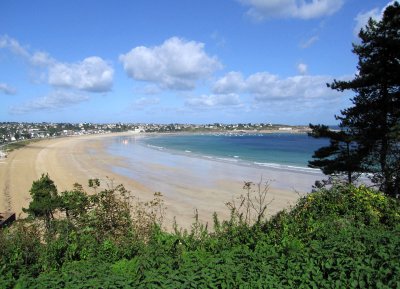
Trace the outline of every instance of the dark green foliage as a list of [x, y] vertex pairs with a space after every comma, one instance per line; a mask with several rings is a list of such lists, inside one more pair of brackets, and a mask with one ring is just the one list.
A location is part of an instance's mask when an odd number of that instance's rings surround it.
[[[177, 230], [173, 233], [167, 233], [155, 224], [148, 238], [140, 239], [128, 228], [122, 236], [117, 220], [115, 230], [109, 226], [110, 232], [101, 239], [94, 231], [98, 223], [80, 223], [78, 228], [67, 219], [60, 220], [55, 227], [57, 234], [47, 235], [45, 244], [32, 230], [37, 230], [38, 226], [26, 224], [28, 231], [22, 229], [22, 222], [0, 233], [0, 288], [35, 288], [396, 288], [400, 286], [400, 213], [399, 201], [364, 187], [338, 186], [312, 193], [300, 199], [297, 205], [290, 210], [281, 212], [268, 221], [257, 221], [252, 225], [247, 223], [235, 213], [230, 220], [219, 221], [214, 215], [214, 229], [212, 233], [196, 219], [190, 231]], [[97, 202], [108, 200], [114, 202], [110, 190], [96, 196]], [[113, 211], [124, 219], [125, 211]], [[96, 207], [109, 209], [105, 204]]]
[[327, 126], [321, 125], [315, 125], [309, 124], [312, 131], [309, 135], [315, 138], [328, 138], [330, 141], [330, 145], [326, 147], [323, 147], [315, 151], [313, 156], [313, 160], [309, 162], [309, 167], [316, 168], [320, 168], [325, 175], [336, 175], [344, 173], [346, 176], [348, 184], [352, 184], [357, 179], [359, 172], [363, 172], [360, 162], [361, 157], [357, 149], [357, 145], [354, 141], [353, 137], [348, 133], [342, 130], [340, 131], [332, 131]]
[[24, 274], [35, 276], [41, 272], [40, 261], [44, 246], [40, 239], [40, 230], [38, 226], [34, 224], [27, 223], [23, 221], [17, 221], [10, 227], [2, 231], [0, 229], [0, 288], [10, 288], [17, 278]]
[[47, 228], [49, 228], [51, 220], [55, 219], [54, 218], [54, 211], [58, 208], [60, 204], [60, 200], [58, 194], [57, 189], [53, 181], [49, 178], [48, 174], [43, 174], [39, 180], [33, 182], [32, 186], [30, 190], [30, 194], [32, 198], [32, 200], [29, 205], [28, 209], [23, 209], [23, 211], [33, 218], [40, 218], [44, 219]]
[[[349, 140], [355, 143], [355, 154], [350, 154], [349, 164], [362, 168], [362, 172], [367, 172], [373, 175], [372, 181], [377, 184], [380, 190], [392, 196], [400, 196], [400, 99], [400, 5], [396, 2], [386, 8], [382, 20], [378, 22], [370, 19], [367, 26], [360, 31], [359, 36], [362, 43], [353, 45], [353, 51], [358, 57], [357, 75], [350, 81], [335, 81], [328, 86], [339, 91], [350, 90], [354, 92], [355, 96], [352, 100], [353, 106], [341, 111], [341, 115], [336, 117], [340, 122], [341, 133], [345, 133]], [[338, 161], [338, 168], [345, 172], [355, 171], [346, 165], [341, 167], [343, 163], [342, 152], [346, 153], [346, 148], [340, 148], [338, 155], [336, 150], [328, 151], [334, 146], [330, 145], [319, 158], [321, 158], [322, 163], [315, 163], [317, 167], [325, 168], [327, 158], [331, 157], [331, 164]]]
[[375, 174], [375, 182], [380, 185], [380, 189], [386, 193], [390, 193], [394, 196], [399, 195], [400, 179], [400, 151], [399, 147], [400, 97], [400, 5], [396, 2], [392, 5], [387, 7], [380, 22], [370, 20], [366, 28], [361, 30], [359, 36], [363, 42], [359, 45], [353, 45], [353, 52], [359, 56], [358, 68], [359, 73], [354, 80], [348, 82], [336, 81], [332, 84], [332, 88], [339, 90], [353, 90], [357, 95], [352, 99], [354, 106], [342, 111], [343, 116], [339, 118], [344, 127], [348, 127], [356, 138], [360, 148], [366, 156], [363, 161], [369, 171]]
[[72, 220], [76, 220], [87, 212], [90, 203], [88, 195], [83, 190], [82, 186], [78, 184], [74, 184], [74, 190], [70, 191], [65, 191], [61, 193], [59, 206], [60, 210], [65, 211], [66, 217]]
[[134, 288], [132, 281], [127, 280], [127, 278], [119, 274], [114, 273], [111, 269], [111, 264], [107, 263], [101, 263], [94, 261], [82, 261], [78, 262], [72, 262], [68, 263], [59, 271], [51, 271], [45, 274], [40, 275], [38, 278], [32, 278], [28, 276], [24, 276], [17, 281], [15, 288], [36, 288], [38, 289], [69, 288]]

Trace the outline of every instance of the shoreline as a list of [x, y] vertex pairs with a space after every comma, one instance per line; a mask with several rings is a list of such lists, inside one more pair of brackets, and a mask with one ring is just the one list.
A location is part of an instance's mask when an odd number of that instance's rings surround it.
[[[233, 154], [231, 155], [221, 156], [212, 153], [208, 154], [203, 152], [188, 150], [182, 150], [161, 145], [161, 146], [152, 144], [142, 139], [151, 138], [181, 136], [190, 136], [192, 135], [197, 136], [210, 135], [215, 136], [226, 135], [230, 136], [233, 134], [229, 132], [211, 133], [182, 133], [141, 134], [139, 143], [140, 143], [150, 149], [180, 156], [184, 156], [192, 158], [212, 160], [213, 161], [236, 165], [248, 168], [249, 167], [258, 169], [275, 170], [285, 173], [285, 172], [289, 172], [297, 174], [314, 175], [314, 176], [325, 177], [322, 173], [320, 169], [311, 168], [301, 163], [287, 162], [260, 161], [248, 159], [246, 157], [238, 156]], [[274, 134], [281, 134], [285, 135], [298, 134], [304, 134], [302, 133], [293, 133], [281, 131], [277, 132], [266, 133], [254, 132], [248, 132], [247, 135]]]
[[[237, 156], [228, 156], [224, 157], [220, 156], [189, 151], [187, 150], [183, 151], [175, 149], [171, 149], [166, 147], [149, 144], [144, 141], [140, 144], [149, 148], [149, 149], [163, 152], [171, 154], [180, 156], [184, 156], [192, 158], [203, 159], [208, 159], [216, 162], [220, 162], [228, 164], [232, 164], [245, 167], [249, 167], [261, 169], [272, 169], [284, 172], [290, 172], [302, 174], [312, 174], [321, 176], [321, 170], [298, 164], [286, 164], [271, 162], [260, 162], [244, 159]], [[165, 133], [157, 135], [142, 135], [142, 138], [150, 137], [163, 137]], [[171, 137], [176, 136], [183, 136], [188, 134], [181, 133], [166, 134]], [[196, 135], [205, 135], [203, 134], [191, 133], [189, 134]]]
[[[107, 151], [107, 145], [118, 137], [130, 136], [145, 137], [131, 132], [61, 138], [39, 141], [10, 153], [8, 157], [0, 162], [0, 211], [15, 211], [18, 215], [22, 212], [22, 208], [28, 206], [30, 199], [29, 190], [33, 181], [38, 179], [42, 173], [49, 173], [50, 178], [55, 182], [59, 192], [72, 189], [75, 182], [80, 183], [89, 192], [87, 182], [89, 178], [99, 178], [102, 182], [102, 187], [107, 188], [107, 180], [115, 185], [122, 184], [142, 201], [148, 201], [153, 197], [153, 193], [159, 191], [163, 193], [166, 206], [166, 226], [170, 227], [175, 215], [178, 225], [188, 229], [193, 221], [195, 209], [199, 211], [199, 217], [202, 222], [212, 223], [212, 213], [216, 211], [221, 219], [229, 217], [229, 212], [224, 203], [241, 194], [244, 181], [252, 181], [257, 183], [260, 179], [248, 179], [238, 178], [244, 169], [229, 163], [219, 163], [214, 160], [200, 160], [193, 157], [173, 155], [168, 152], [158, 152], [138, 146], [134, 148], [144, 154], [137, 156], [138, 164], [131, 164], [125, 157], [111, 154]], [[299, 193], [289, 184], [296, 180], [301, 181], [302, 177], [293, 172], [277, 172], [268, 167], [267, 171], [274, 177], [283, 176], [284, 180], [271, 183], [269, 193], [274, 202], [270, 205], [269, 216], [282, 209], [286, 208], [298, 199]], [[203, 172], [207, 181], [207, 171], [214, 179], [204, 186], [204, 180], [194, 178]], [[125, 169], [127, 173], [122, 173], [114, 167]], [[311, 184], [308, 191], [300, 190], [301, 194], [311, 191]], [[131, 172], [136, 170], [139, 175], [133, 176]], [[288, 186], [282, 187], [285, 182]], [[294, 180], [289, 181], [288, 176]]]

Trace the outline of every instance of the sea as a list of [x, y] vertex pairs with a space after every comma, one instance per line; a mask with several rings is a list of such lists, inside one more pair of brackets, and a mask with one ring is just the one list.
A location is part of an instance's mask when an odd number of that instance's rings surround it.
[[159, 191], [171, 196], [182, 190], [191, 191], [194, 187], [201, 194], [208, 190], [230, 191], [229, 186], [223, 184], [245, 181], [257, 182], [261, 180], [273, 180], [273, 187], [290, 191], [309, 192], [314, 182], [324, 177], [320, 170], [308, 167], [308, 162], [312, 157], [315, 150], [328, 144], [328, 139], [314, 139], [306, 134], [292, 133], [270, 133], [266, 134], [254, 133], [209, 133], [207, 134], [140, 134], [129, 136], [121, 136], [108, 139], [106, 143], [106, 150], [109, 154], [119, 157], [122, 162], [112, 164], [110, 168], [113, 172], [127, 177], [137, 181], [154, 191]]
[[304, 171], [311, 171], [315, 170], [319, 172], [319, 169], [314, 169], [308, 168], [308, 161], [312, 159], [314, 151], [329, 144], [327, 139], [316, 139], [311, 137], [306, 134], [296, 133], [268, 133], [264, 134], [256, 133], [247, 133], [243, 134], [237, 133], [218, 133], [216, 134], [195, 134], [161, 135], [143, 138], [142, 143], [150, 148], [158, 150], [164, 150], [171, 153], [175, 153], [227, 162], [264, 167]]

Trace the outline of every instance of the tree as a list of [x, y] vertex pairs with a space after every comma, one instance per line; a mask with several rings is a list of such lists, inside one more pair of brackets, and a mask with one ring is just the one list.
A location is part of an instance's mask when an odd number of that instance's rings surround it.
[[78, 218], [86, 213], [89, 206], [89, 198], [81, 185], [76, 183], [73, 190], [69, 191], [65, 191], [61, 193], [59, 205], [61, 210], [65, 212], [66, 216], [69, 220]]
[[313, 159], [315, 160], [309, 161], [309, 167], [321, 169], [325, 175], [338, 175], [345, 174], [347, 182], [351, 185], [358, 178], [362, 169], [360, 165], [360, 156], [357, 150], [357, 146], [350, 134], [342, 130], [338, 131], [333, 131], [324, 125], [315, 125], [309, 124], [312, 131], [309, 135], [315, 138], [330, 138], [330, 145], [319, 149], [314, 152]]
[[58, 194], [57, 189], [54, 183], [46, 173], [46, 175], [42, 174], [41, 178], [38, 180], [33, 182], [30, 192], [32, 199], [27, 209], [23, 209], [24, 212], [35, 218], [37, 217], [45, 219], [46, 227], [49, 228], [51, 220], [55, 219], [54, 218], [54, 212], [59, 206], [59, 198]]
[[[381, 22], [370, 19], [366, 27], [360, 30], [359, 36], [361, 40], [361, 44], [353, 44], [353, 51], [358, 57], [358, 72], [354, 79], [349, 81], [335, 81], [327, 86], [339, 91], [350, 90], [356, 93], [352, 100], [353, 106], [341, 111], [341, 115], [335, 118], [340, 121], [340, 128], [356, 143], [355, 150], [359, 158], [353, 160], [359, 162], [357, 166], [362, 167], [364, 172], [372, 174], [372, 180], [386, 195], [399, 196], [400, 180], [400, 7], [399, 2], [395, 3], [385, 9]], [[331, 161], [341, 161], [334, 153], [330, 155]]]

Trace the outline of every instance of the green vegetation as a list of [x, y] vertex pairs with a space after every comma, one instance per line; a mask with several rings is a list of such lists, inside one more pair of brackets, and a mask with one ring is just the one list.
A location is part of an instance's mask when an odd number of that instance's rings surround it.
[[153, 201], [140, 202], [121, 185], [101, 190], [99, 179], [88, 180], [93, 193], [89, 195], [80, 184], [75, 184], [73, 190], [59, 193], [52, 180], [46, 174], [33, 183], [31, 190], [32, 201], [26, 211], [30, 217], [18, 221], [10, 227], [0, 231], [0, 288], [400, 288], [400, 202], [399, 197], [400, 177], [399, 139], [400, 135], [399, 70], [400, 36], [400, 6], [397, 2], [387, 8], [381, 22], [370, 20], [368, 26], [360, 32], [361, 45], [354, 45], [354, 52], [359, 56], [358, 75], [350, 82], [336, 81], [331, 85], [333, 89], [342, 90], [351, 89], [357, 93], [353, 100], [354, 107], [342, 111], [340, 132], [332, 132], [325, 126], [313, 126], [313, 136], [330, 138], [330, 145], [317, 151], [311, 165], [322, 168], [326, 174], [346, 173], [348, 184], [353, 182], [355, 173], [366, 172], [372, 173], [382, 192], [361, 186], [334, 184], [329, 188], [321, 188], [301, 198], [292, 209], [280, 212], [268, 220], [265, 216], [269, 205], [266, 201], [267, 189], [247, 182], [244, 187], [246, 193], [226, 205], [231, 212], [229, 220], [219, 220], [215, 213], [212, 229], [199, 222], [196, 214], [190, 230], [181, 230], [176, 224], [173, 232], [166, 232], [162, 226], [164, 207], [161, 193], [155, 193]]
[[[10, 227], [0, 232], [0, 288], [400, 288], [400, 201], [365, 187], [335, 186], [329, 189], [322, 189], [301, 198], [293, 208], [279, 213], [268, 220], [264, 216], [268, 206], [265, 202], [265, 190], [250, 183], [245, 183], [245, 193], [233, 202], [227, 204], [231, 212], [231, 219], [220, 221], [215, 214], [212, 230], [200, 223], [196, 217], [190, 230], [175, 229], [172, 233], [162, 229], [164, 207], [161, 195], [157, 193], [151, 202], [140, 202], [121, 186], [100, 190], [98, 180], [90, 180], [93, 194], [87, 194], [80, 185], [75, 185], [73, 190], [58, 194], [47, 174], [32, 185], [32, 203], [36, 202], [39, 188], [47, 193], [49, 200], [58, 199], [58, 206], [55, 210], [52, 202], [42, 202], [36, 206], [45, 210], [31, 215], [26, 219], [18, 221]], [[49, 207], [55, 218], [47, 218]]]
[[368, 173], [372, 176], [371, 180], [380, 190], [389, 195], [400, 197], [400, 73], [400, 6], [398, 1], [386, 7], [382, 20], [378, 22], [370, 19], [365, 29], [361, 29], [359, 36], [362, 43], [353, 45], [353, 51], [358, 57], [357, 75], [350, 81], [335, 81], [328, 86], [339, 91], [350, 90], [354, 92], [355, 96], [352, 100], [353, 106], [341, 111], [341, 115], [335, 118], [340, 121], [340, 132], [327, 132], [327, 127], [317, 126], [311, 126], [315, 137], [328, 137], [331, 141], [330, 145], [315, 152], [315, 160], [310, 162], [310, 166], [320, 168], [327, 174], [335, 174], [342, 173], [346, 174], [348, 182], [351, 182], [353, 173]]
[[320, 168], [325, 175], [335, 175], [345, 173], [347, 183], [351, 184], [355, 182], [359, 176], [362, 169], [357, 151], [357, 145], [352, 136], [348, 133], [342, 130], [340, 131], [333, 131], [328, 128], [328, 126], [322, 125], [310, 125], [312, 132], [308, 134], [315, 138], [330, 138], [330, 146], [322, 147], [315, 151], [313, 156], [313, 160], [309, 161], [309, 166], [315, 168]]
[[2, 146], [2, 149], [6, 152], [10, 152], [14, 150], [22, 148], [32, 143], [39, 141], [39, 139], [29, 139], [31, 140], [26, 140], [9, 143], [5, 145]]
[[54, 212], [59, 206], [59, 198], [57, 194], [57, 189], [53, 181], [49, 178], [48, 174], [44, 175], [44, 173], [39, 180], [33, 182], [30, 192], [32, 199], [29, 205], [29, 209], [23, 209], [23, 211], [33, 218], [43, 218], [46, 224], [47, 229], [49, 227], [52, 220], [54, 220]]

